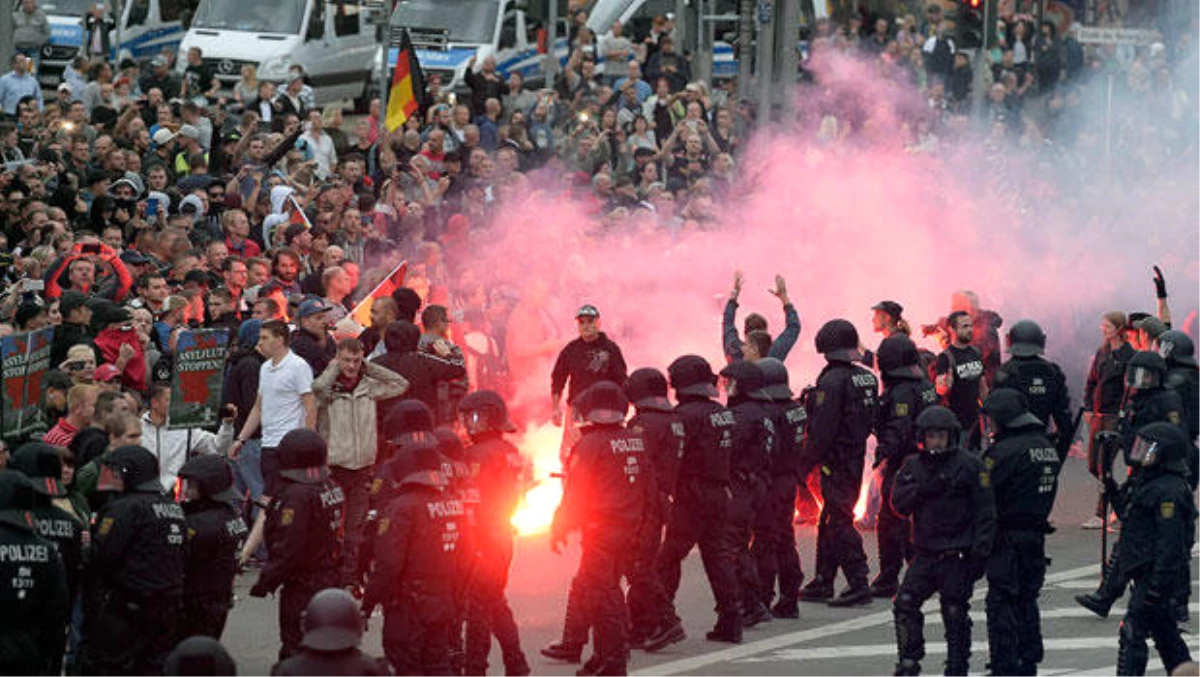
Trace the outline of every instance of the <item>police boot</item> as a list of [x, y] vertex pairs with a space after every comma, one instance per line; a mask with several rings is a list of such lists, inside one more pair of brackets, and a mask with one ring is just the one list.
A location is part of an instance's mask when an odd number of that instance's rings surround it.
[[788, 600], [780, 599], [771, 609], [771, 614], [778, 619], [799, 619], [799, 613], [798, 602], [794, 599]]
[[598, 654], [594, 654], [574, 673], [579, 677], [585, 677], [599, 675], [604, 665]]
[[827, 602], [834, 596], [834, 587], [832, 578], [819, 575], [800, 590], [799, 599], [803, 601], [822, 602]]
[[560, 641], [549, 644], [540, 650], [542, 655], [548, 658], [569, 663], [578, 663], [581, 659], [582, 649], [582, 645], [569, 645], [565, 642]]
[[743, 628], [749, 628], [765, 622], [769, 622], [773, 617], [769, 610], [762, 603], [754, 600], [742, 614], [742, 624]]
[[912, 659], [905, 658], [900, 660], [897, 664], [892, 674], [898, 676], [919, 675], [921, 670], [920, 663]]
[[942, 604], [942, 611], [945, 627], [945, 636], [947, 643], [947, 655], [944, 675], [966, 675], [969, 668], [971, 633], [971, 622], [965, 607], [959, 604]]
[[870, 583], [870, 592], [872, 597], [879, 598], [892, 598], [898, 590], [898, 574], [886, 574], [882, 572]]
[[845, 589], [839, 595], [828, 602], [828, 606], [838, 608], [855, 606], [867, 604], [872, 600], [872, 590], [864, 580]]
[[1095, 614], [1101, 618], [1107, 618], [1111, 607], [1116, 600], [1102, 595], [1102, 589], [1092, 593], [1077, 595], [1074, 598], [1077, 603]]
[[724, 642], [738, 644], [742, 643], [742, 626], [740, 614], [724, 614], [719, 616], [714, 629], [707, 633], [706, 637], [709, 641]]
[[1138, 637], [1133, 625], [1127, 618], [1121, 625], [1119, 636], [1119, 642], [1116, 674], [1121, 675], [1144, 675], [1148, 660], [1148, 648], [1144, 637]]
[[673, 618], [668, 622], [664, 622], [650, 635], [645, 640], [642, 646], [643, 650], [647, 652], [653, 652], [658, 651], [672, 644], [682, 641], [686, 638], [686, 634], [679, 620]]

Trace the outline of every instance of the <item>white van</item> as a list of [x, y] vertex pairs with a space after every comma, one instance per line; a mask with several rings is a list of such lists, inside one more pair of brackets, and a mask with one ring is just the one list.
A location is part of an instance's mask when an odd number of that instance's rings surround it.
[[[371, 75], [378, 52], [374, 26], [369, 25], [364, 7], [355, 0], [330, 2], [326, 0], [201, 0], [194, 19], [180, 46], [181, 55], [194, 46], [201, 48], [203, 61], [213, 66], [215, 76], [226, 91], [240, 78], [241, 67], [248, 63], [256, 66], [259, 80], [282, 82], [293, 64], [300, 64], [311, 79], [318, 106], [348, 99], [363, 99], [371, 90]], [[180, 69], [187, 61], [179, 58]]]
[[[548, 7], [547, 0], [403, 0], [396, 4], [389, 23], [394, 42], [400, 28], [407, 29], [425, 77], [437, 73], [441, 78], [443, 89], [462, 92], [466, 89], [464, 77], [470, 58], [475, 57], [480, 61], [488, 56], [495, 56], [498, 72], [502, 78], [515, 71], [524, 75], [528, 89], [540, 87], [545, 81], [546, 54], [544, 18]], [[565, 19], [559, 18], [558, 38], [552, 51], [562, 65], [568, 57]], [[393, 45], [388, 54], [388, 73], [394, 67], [398, 50]]]
[[[110, 31], [110, 59], [118, 62], [126, 57], [146, 61], [166, 48], [177, 48], [185, 33], [181, 21], [189, 7], [188, 0], [132, 0], [118, 5], [121, 9], [120, 28]], [[60, 82], [64, 68], [79, 53], [85, 38], [84, 17], [95, 4], [94, 0], [42, 0], [40, 6], [45, 11], [50, 27], [50, 41], [42, 47], [39, 80], [45, 86], [54, 86]]]

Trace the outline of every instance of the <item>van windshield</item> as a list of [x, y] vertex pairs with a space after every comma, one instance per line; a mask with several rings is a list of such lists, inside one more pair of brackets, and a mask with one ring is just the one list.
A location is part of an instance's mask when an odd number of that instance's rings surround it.
[[201, 28], [270, 33], [299, 34], [305, 11], [305, 0], [201, 0], [191, 26]]
[[82, 16], [87, 13], [94, 4], [94, 0], [44, 0], [39, 3], [42, 10], [48, 15]]
[[[499, 2], [495, 0], [408, 0], [398, 4], [391, 19], [391, 26], [408, 28], [412, 32], [420, 34], [426, 31], [446, 31], [447, 42], [484, 44], [491, 43], [495, 34], [495, 27], [499, 11]], [[414, 41], [419, 43], [418, 35], [413, 34]]]

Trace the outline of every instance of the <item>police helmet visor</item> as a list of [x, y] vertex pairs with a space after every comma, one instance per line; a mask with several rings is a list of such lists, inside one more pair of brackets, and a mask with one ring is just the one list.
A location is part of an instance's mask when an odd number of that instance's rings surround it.
[[1154, 465], [1158, 460], [1161, 453], [1161, 448], [1158, 442], [1147, 440], [1139, 435], [1135, 440], [1130, 452], [1130, 462], [1136, 465], [1146, 467]]
[[1153, 370], [1138, 366], [1127, 369], [1126, 374], [1126, 387], [1134, 389], [1141, 390], [1157, 387], [1160, 383], [1160, 374]]
[[922, 437], [922, 447], [926, 452], [933, 453], [941, 453], [947, 451], [951, 448], [951, 441], [952, 431], [947, 429], [931, 428], [924, 431]]

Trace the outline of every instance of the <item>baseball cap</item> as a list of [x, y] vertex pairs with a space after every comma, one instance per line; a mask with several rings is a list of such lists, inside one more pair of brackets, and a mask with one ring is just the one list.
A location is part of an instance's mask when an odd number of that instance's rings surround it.
[[200, 137], [199, 129], [192, 125], [185, 124], [180, 127], [177, 136], [188, 138], [194, 140], [198, 140]]
[[150, 64], [154, 67], [165, 67], [169, 65], [169, 61], [165, 55], [160, 54], [153, 57]]
[[109, 382], [120, 377], [121, 373], [119, 369], [115, 365], [106, 363], [96, 368], [94, 372], [94, 380], [98, 382]]
[[145, 265], [150, 262], [142, 253], [136, 250], [124, 250], [119, 256], [120, 260], [127, 265]]
[[593, 305], [589, 304], [585, 304], [579, 308], [575, 316], [577, 318], [585, 317], [600, 318], [600, 311]]
[[301, 318], [307, 317], [331, 310], [331, 308], [322, 300], [318, 298], [309, 298], [300, 303], [297, 312], [297, 316]]
[[60, 298], [60, 311], [62, 315], [66, 315], [78, 308], [83, 307], [87, 304], [87, 297], [79, 291], [73, 290], [65, 290]]
[[175, 136], [169, 129], [164, 127], [159, 129], [153, 134], [152, 139], [155, 144], [160, 146], [170, 142]]
[[872, 307], [872, 310], [878, 310], [885, 313], [895, 320], [900, 318], [904, 308], [898, 303], [890, 300], [886, 300], [878, 303]]

